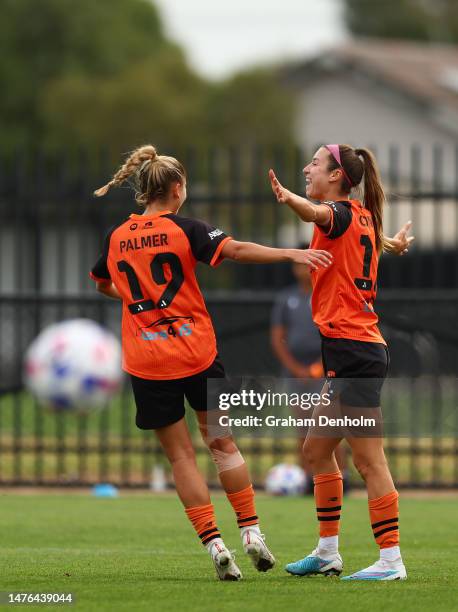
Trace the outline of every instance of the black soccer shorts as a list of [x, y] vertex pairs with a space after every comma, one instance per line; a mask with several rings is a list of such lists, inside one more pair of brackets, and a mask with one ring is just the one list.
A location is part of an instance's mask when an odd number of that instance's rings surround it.
[[186, 398], [193, 409], [199, 411], [216, 408], [216, 406], [207, 407], [207, 378], [225, 378], [224, 366], [217, 355], [210, 367], [199, 373], [188, 377], [171, 380], [157, 380], [145, 379], [130, 375], [137, 410], [136, 415], [136, 424], [138, 428], [145, 430], [156, 429], [170, 425], [182, 419], [185, 414], [184, 398]]
[[335, 394], [339, 394], [341, 403], [353, 407], [363, 407], [374, 408], [380, 406], [380, 396], [384, 381], [387, 375], [389, 363], [389, 354], [386, 344], [328, 337], [322, 336], [322, 358], [326, 378]]

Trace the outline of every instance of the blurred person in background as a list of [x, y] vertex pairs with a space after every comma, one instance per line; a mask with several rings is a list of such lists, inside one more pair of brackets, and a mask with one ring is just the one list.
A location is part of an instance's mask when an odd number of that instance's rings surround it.
[[[287, 287], [280, 292], [275, 300], [271, 315], [271, 344], [274, 352], [281, 364], [281, 377], [287, 380], [287, 393], [321, 393], [324, 371], [322, 363], [320, 334], [313, 320], [311, 307], [312, 285], [310, 270], [308, 266], [293, 262], [291, 269], [297, 283]], [[307, 428], [297, 428], [299, 462], [306, 475], [305, 495], [313, 495], [314, 488], [312, 471], [302, 450], [307, 433]], [[349, 482], [347, 466], [346, 449], [343, 442], [335, 450], [336, 459], [343, 478], [344, 492], [348, 492]], [[307, 415], [298, 406], [294, 413], [299, 419]], [[309, 249], [309, 243], [299, 243], [297, 248], [302, 250]]]

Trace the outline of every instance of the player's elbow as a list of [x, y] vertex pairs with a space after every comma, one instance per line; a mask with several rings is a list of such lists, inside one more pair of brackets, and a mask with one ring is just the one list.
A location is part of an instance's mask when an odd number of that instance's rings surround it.
[[96, 284], [96, 290], [101, 293], [105, 294], [111, 285], [111, 281], [97, 281]]

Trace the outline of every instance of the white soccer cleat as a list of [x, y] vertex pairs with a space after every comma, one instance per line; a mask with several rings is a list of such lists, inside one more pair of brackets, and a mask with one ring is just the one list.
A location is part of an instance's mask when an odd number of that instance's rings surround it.
[[407, 578], [407, 575], [405, 567], [401, 559], [394, 561], [389, 561], [381, 559], [372, 565], [358, 572], [342, 578], [342, 580], [355, 580], [378, 581], [403, 580]]
[[211, 549], [211, 557], [213, 562], [219, 579], [225, 581], [237, 581], [242, 579], [242, 574], [235, 562], [233, 554], [224, 546], [222, 546], [218, 543], [215, 543]]
[[245, 552], [250, 558], [255, 568], [261, 572], [265, 572], [274, 567], [275, 563], [275, 559], [265, 543], [265, 536], [254, 531], [246, 529], [242, 537], [242, 544]]
[[328, 576], [338, 576], [342, 572], [343, 564], [342, 558], [338, 552], [329, 554], [330, 553], [320, 553], [316, 548], [310, 555], [296, 562], [290, 563], [286, 565], [285, 569], [288, 573], [299, 576], [307, 576], [321, 574]]

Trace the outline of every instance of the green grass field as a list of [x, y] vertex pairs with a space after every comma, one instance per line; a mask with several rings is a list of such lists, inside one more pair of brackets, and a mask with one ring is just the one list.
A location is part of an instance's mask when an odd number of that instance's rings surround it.
[[[210, 560], [187, 521], [177, 498], [173, 495], [154, 496], [126, 494], [117, 499], [101, 499], [71, 493], [55, 495], [30, 495], [3, 494], [1, 498], [0, 591], [31, 592], [74, 592], [77, 608], [85, 611], [100, 610], [201, 610], [244, 611], [343, 610], [374, 610], [395, 611], [456, 609], [458, 598], [456, 539], [456, 498], [427, 497], [416, 499], [401, 499], [401, 528], [403, 553], [409, 576], [406, 582], [378, 583], [345, 583], [331, 577], [298, 578], [287, 575], [282, 568], [286, 562], [297, 559], [314, 548], [316, 533], [312, 499], [259, 497], [257, 506], [262, 526], [279, 564], [268, 574], [258, 574], [242, 553], [238, 534], [231, 508], [220, 493], [214, 497], [218, 520], [228, 546], [235, 549], [245, 579], [238, 583], [217, 582]], [[369, 529], [366, 500], [359, 498], [351, 498], [344, 501], [341, 547], [346, 573], [360, 569], [375, 560], [377, 551]]]

